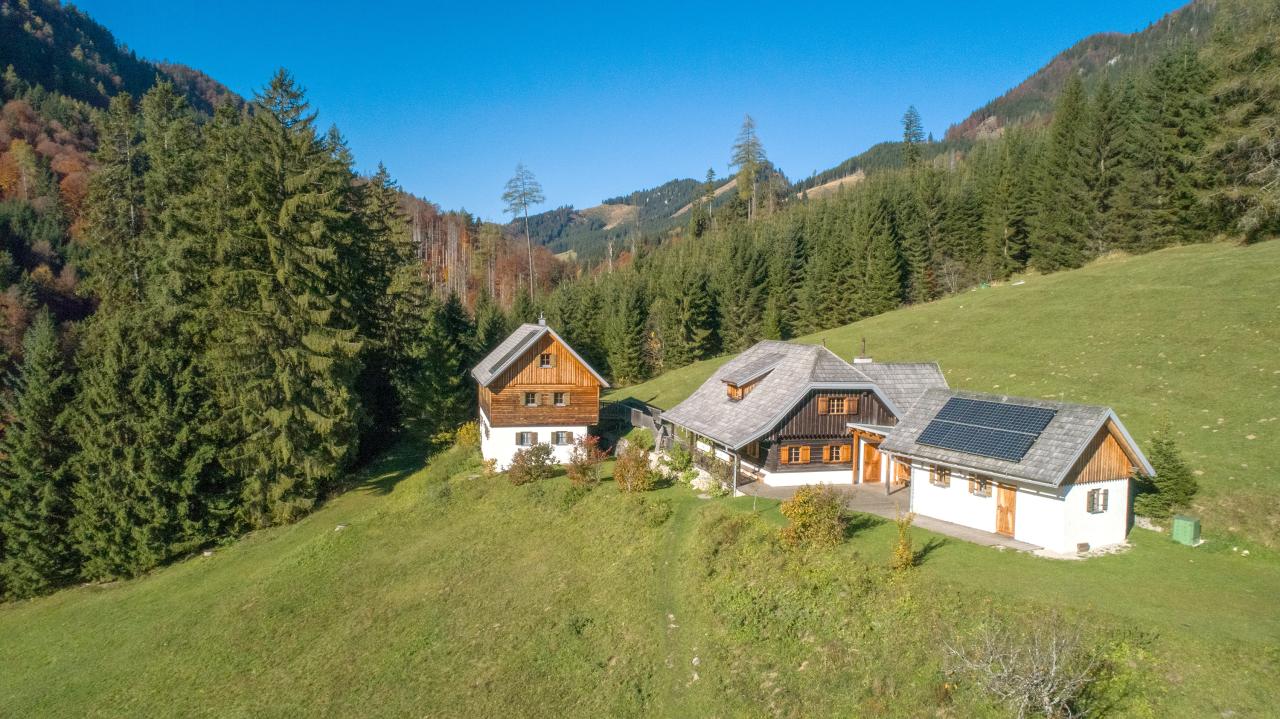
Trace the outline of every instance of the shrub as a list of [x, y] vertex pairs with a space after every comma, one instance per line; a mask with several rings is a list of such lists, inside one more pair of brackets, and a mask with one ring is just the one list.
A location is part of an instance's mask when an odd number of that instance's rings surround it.
[[905, 514], [899, 514], [895, 520], [897, 531], [897, 538], [895, 543], [891, 560], [891, 568], [897, 571], [903, 571], [909, 569], [915, 565], [916, 559], [910, 533], [910, 528], [915, 517], [914, 513], [909, 512]]
[[484, 475], [490, 477], [497, 475], [497, 461], [496, 457], [491, 459], [486, 459], [482, 461]]
[[787, 545], [795, 547], [828, 547], [837, 545], [842, 541], [846, 519], [841, 499], [837, 493], [829, 487], [807, 485], [800, 488], [791, 499], [784, 501], [780, 507], [780, 513], [789, 520], [789, 524], [781, 530], [781, 538]]
[[971, 680], [1006, 706], [1019, 718], [1036, 715], [1052, 718], [1082, 717], [1088, 713], [1084, 705], [1093, 686], [1105, 680], [1108, 669], [1105, 649], [1088, 641], [1079, 627], [1072, 624], [1060, 615], [1054, 613], [1035, 621], [1015, 623], [989, 619], [981, 624], [970, 635], [947, 644], [946, 672], [953, 678]]
[[627, 492], [641, 492], [650, 490], [655, 482], [655, 477], [650, 465], [650, 452], [635, 443], [629, 442], [618, 457], [614, 470], [614, 479], [620, 491]]
[[553, 475], [556, 465], [552, 448], [549, 444], [540, 443], [528, 448], [519, 450], [515, 454], [511, 465], [507, 471], [508, 479], [512, 484], [517, 486], [548, 479]]
[[1136, 513], [1153, 518], [1167, 518], [1175, 511], [1189, 506], [1198, 489], [1198, 485], [1190, 469], [1182, 458], [1173, 438], [1171, 425], [1166, 421], [1153, 436], [1147, 448], [1147, 455], [1155, 471], [1154, 477], [1136, 476], [1134, 483], [1136, 495], [1134, 501]]
[[670, 449], [665, 463], [672, 471], [678, 475], [682, 475], [693, 467], [693, 460], [692, 455], [688, 449], [682, 445], [676, 444]]
[[604, 458], [604, 453], [598, 448], [599, 438], [591, 435], [582, 435], [576, 441], [566, 468], [566, 473], [575, 487], [592, 487], [598, 484], [600, 480], [600, 466]]
[[480, 433], [477, 421], [470, 421], [465, 423], [458, 428], [454, 436], [454, 445], [473, 448], [479, 447], [480, 443]]
[[641, 428], [633, 428], [625, 437], [627, 444], [635, 444], [646, 450], [652, 451], [656, 445], [655, 439], [653, 435], [649, 430]]

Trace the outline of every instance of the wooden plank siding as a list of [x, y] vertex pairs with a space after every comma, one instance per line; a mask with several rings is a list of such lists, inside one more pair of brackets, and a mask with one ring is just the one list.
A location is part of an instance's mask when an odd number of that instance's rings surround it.
[[1131, 476], [1137, 465], [1125, 449], [1116, 428], [1109, 422], [1097, 434], [1068, 473], [1066, 483], [1082, 484], [1127, 478]]
[[[796, 405], [762, 441], [762, 447], [767, 447], [767, 454], [764, 458], [764, 468], [770, 471], [812, 471], [824, 469], [851, 469], [856, 458], [847, 424], [851, 422], [890, 426], [896, 423], [896, 418], [872, 392], [864, 390], [814, 390], [801, 402]], [[809, 448], [810, 463], [805, 464], [782, 463], [780, 453], [782, 446], [804, 446]], [[844, 397], [847, 403], [856, 402], [856, 407], [845, 414], [821, 413], [830, 397]], [[823, 463], [824, 448], [831, 445], [842, 445], [848, 448], [844, 453], [845, 461]]]
[[[592, 372], [576, 358], [568, 348], [548, 334], [541, 338], [486, 387], [479, 387], [479, 403], [493, 427], [567, 425], [591, 425], [598, 422], [601, 384]], [[568, 406], [558, 407], [542, 402], [557, 392], [567, 392]], [[523, 401], [526, 392], [539, 392], [539, 406], [526, 408]], [[539, 367], [539, 357], [545, 353], [551, 353], [554, 366], [546, 368]]]

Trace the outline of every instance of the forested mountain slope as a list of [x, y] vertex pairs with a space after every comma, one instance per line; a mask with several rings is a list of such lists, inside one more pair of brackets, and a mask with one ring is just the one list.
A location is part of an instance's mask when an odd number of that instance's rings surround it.
[[1217, 0], [1195, 0], [1187, 5], [1170, 13], [1140, 32], [1130, 34], [1110, 32], [1091, 35], [1059, 54], [1021, 83], [975, 111], [967, 118], [951, 126], [944, 137], [949, 141], [977, 139], [997, 133], [1006, 127], [1024, 124], [1042, 124], [1047, 121], [1059, 96], [1072, 76], [1082, 78], [1088, 87], [1094, 87], [1104, 79], [1116, 83], [1150, 66], [1168, 51], [1181, 45], [1200, 47], [1210, 41], [1218, 4]]

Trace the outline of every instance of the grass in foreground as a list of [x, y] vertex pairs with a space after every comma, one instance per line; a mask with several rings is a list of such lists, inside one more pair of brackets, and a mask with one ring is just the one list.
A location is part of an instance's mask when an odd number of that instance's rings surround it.
[[[1280, 499], [1280, 298], [1280, 241], [1244, 247], [1218, 244], [1174, 248], [1142, 256], [1106, 258], [1080, 270], [1014, 279], [1025, 284], [1003, 284], [896, 311], [797, 340], [803, 342], [823, 342], [842, 357], [852, 357], [865, 336], [869, 353], [881, 361], [939, 361], [951, 387], [1113, 406], [1141, 444], [1165, 417], [1172, 422], [1179, 446], [1198, 476], [1202, 489], [1196, 508], [1211, 536], [1235, 535], [1280, 548], [1280, 512], [1273, 511]], [[721, 357], [674, 370], [648, 382], [613, 392], [609, 399], [634, 397], [667, 409], [685, 398], [728, 357]]]
[[888, 556], [893, 527], [861, 517], [849, 543], [833, 551], [798, 557], [777, 548], [775, 503], [748, 499], [700, 500], [682, 486], [634, 497], [617, 494], [611, 482], [577, 497], [563, 477], [521, 488], [482, 475], [475, 453], [451, 449], [421, 469], [421, 452], [405, 447], [374, 468], [367, 482], [296, 525], [260, 532], [214, 553], [179, 563], [136, 581], [71, 589], [37, 601], [0, 607], [0, 704], [13, 716], [294, 716], [298, 715], [425, 716], [1004, 716], [970, 686], [948, 687], [941, 672], [941, 645], [951, 631], [991, 612], [1038, 621], [1056, 607], [1105, 636], [1122, 636], [1136, 626], [1150, 635], [1134, 639], [1129, 676], [1135, 690], [1113, 716], [1261, 715], [1277, 702], [1280, 634], [1269, 600], [1280, 592], [1280, 563], [1269, 553], [1249, 557], [1181, 548], [1144, 533], [1131, 553], [1087, 562], [1055, 562], [952, 542], [935, 547], [908, 580], [888, 580], [880, 567]]

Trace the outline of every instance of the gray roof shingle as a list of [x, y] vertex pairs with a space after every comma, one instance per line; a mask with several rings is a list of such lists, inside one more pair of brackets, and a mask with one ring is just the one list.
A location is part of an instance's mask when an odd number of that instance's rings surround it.
[[[1025, 481], [1056, 488], [1064, 481], [1069, 471], [1108, 419], [1113, 421], [1148, 473], [1153, 470], [1114, 412], [1107, 407], [934, 388], [925, 391], [906, 416], [902, 417], [880, 446], [880, 450]], [[1020, 461], [1012, 461], [919, 444], [918, 437], [947, 402], [954, 397], [1055, 409], [1055, 415]]]
[[855, 365], [858, 369], [869, 377], [894, 403], [905, 411], [914, 405], [927, 390], [949, 387], [937, 362], [928, 363], [868, 363]]
[[510, 335], [501, 342], [472, 369], [471, 375], [482, 387], [488, 385], [504, 370], [545, 334], [550, 334], [572, 353], [574, 357], [598, 379], [603, 387], [609, 387], [609, 383], [566, 342], [547, 325], [525, 323], [516, 328]]
[[[733, 448], [741, 447], [768, 431], [813, 388], [876, 389], [870, 378], [820, 345], [803, 345], [765, 339], [721, 366], [717, 372], [682, 402], [663, 414], [664, 419]], [[759, 374], [761, 369], [772, 365], [771, 369], [743, 399], [735, 401], [728, 398], [724, 383]]]

